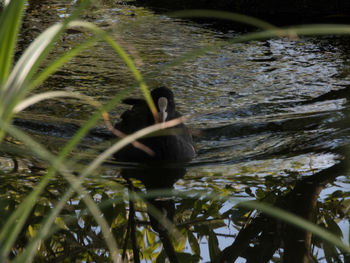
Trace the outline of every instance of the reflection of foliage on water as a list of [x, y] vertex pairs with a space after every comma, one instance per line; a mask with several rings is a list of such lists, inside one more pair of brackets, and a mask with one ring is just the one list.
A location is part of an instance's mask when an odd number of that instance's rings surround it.
[[[317, 204], [317, 209], [319, 212], [317, 215], [316, 223], [325, 229], [336, 235], [338, 237], [342, 239], [350, 233], [343, 233], [340, 227], [340, 224], [345, 222], [346, 220], [348, 225], [350, 222], [350, 216], [349, 212], [350, 204], [350, 191], [345, 192], [340, 190], [335, 190], [333, 193], [329, 194], [327, 198], [323, 202], [319, 201]], [[313, 237], [313, 245], [319, 248], [323, 248], [327, 262], [342, 262], [341, 257], [340, 259], [341, 254], [337, 248], [337, 247], [331, 244], [324, 242], [317, 237]], [[349, 255], [344, 255], [345, 262], [349, 261]]]
[[[136, 262], [141, 258], [155, 262], [166, 262], [167, 258], [171, 262], [198, 262], [204, 250], [209, 252], [211, 262], [234, 261], [237, 257], [246, 258], [248, 262], [281, 262], [293, 262], [296, 256], [321, 261], [323, 256], [317, 248], [323, 248], [325, 260], [329, 262], [346, 262], [350, 257], [335, 246], [278, 220], [256, 211], [228, 202], [228, 198], [242, 196], [267, 203], [290, 211], [319, 225], [333, 233], [338, 237], [344, 237], [339, 224], [349, 219], [349, 192], [335, 191], [323, 200], [319, 200], [319, 193], [338, 176], [344, 171], [344, 161], [332, 167], [301, 178], [300, 172], [280, 171], [274, 172], [272, 176], [249, 176], [250, 184], [244, 181], [244, 177], [239, 174], [241, 182], [232, 182], [224, 187], [208, 178], [206, 183], [211, 185], [204, 192], [184, 191], [174, 195], [140, 198], [132, 198], [134, 190], [137, 194], [146, 192], [141, 183], [132, 180], [125, 182], [121, 179], [105, 180], [93, 178], [86, 180], [84, 185], [100, 209], [101, 214], [92, 216], [84, 203], [82, 194], [70, 197], [57, 217], [49, 234], [33, 253], [36, 253], [35, 262], [103, 262], [110, 261], [112, 251], [108, 248], [100, 225], [96, 222], [99, 216], [103, 217], [108, 224], [108, 233], [111, 232], [124, 258]], [[0, 176], [0, 208], [3, 213], [0, 219], [0, 225], [4, 225], [19, 205], [25, 201], [48, 171], [25, 158], [17, 157], [1, 153], [9, 160], [9, 164]], [[33, 207], [25, 218], [25, 222], [11, 249], [10, 258], [15, 259], [36, 236], [48, 215], [59, 202], [69, 186], [65, 179], [55, 177], [36, 200], [32, 202]], [[264, 122], [258, 127], [250, 125], [232, 125], [220, 130], [223, 134], [232, 136], [232, 131], [240, 130], [247, 134], [247, 127], [252, 135], [266, 132], [268, 127], [270, 132], [296, 130], [306, 131], [300, 126], [310, 125], [310, 115], [302, 119], [296, 118], [291, 121]], [[288, 142], [276, 153], [305, 153], [305, 148], [292, 147]], [[329, 121], [329, 115], [318, 118], [318, 113], [310, 129], [316, 129], [319, 123]], [[158, 216], [152, 213], [152, 206], [167, 214]], [[171, 227], [158, 223], [164, 218], [170, 220]], [[303, 140], [294, 142], [295, 146], [311, 140], [306, 135]], [[12, 146], [0, 149], [11, 154], [16, 147]], [[234, 234], [221, 234], [220, 229], [232, 229]], [[242, 167], [253, 175], [256, 167]], [[220, 172], [211, 177], [220, 180], [224, 177]], [[19, 156], [27, 155], [28, 150], [16, 151]], [[233, 243], [229, 245], [221, 243], [223, 238]], [[68, 34], [80, 34], [80, 31], [71, 30]], [[12, 118], [13, 112], [9, 112], [6, 122]], [[106, 83], [107, 78], [101, 77], [101, 83]], [[89, 75], [86, 79], [88, 83], [93, 78]], [[7, 251], [1, 257], [7, 258]], [[316, 139], [324, 140], [317, 134]], [[57, 81], [62, 84], [62, 77]], [[111, 84], [116, 79], [109, 79]], [[61, 147], [61, 141], [56, 144]], [[222, 156], [227, 157], [225, 151]], [[268, 156], [262, 154], [260, 158]], [[277, 147], [272, 147], [275, 152]]]
[[[231, 258], [235, 258], [235, 253], [241, 257], [247, 258], [248, 262], [255, 262], [262, 251], [270, 250], [270, 255], [265, 258], [279, 263], [283, 240], [288, 230], [288, 225], [257, 212], [228, 203], [223, 196], [230, 197], [245, 194], [248, 198], [269, 203], [291, 211], [301, 206], [296, 200], [305, 201], [301, 191], [294, 193], [296, 188], [310, 187], [305, 192], [312, 188], [329, 183], [341, 173], [339, 164], [324, 171], [303, 177], [298, 172], [284, 171], [288, 176], [272, 176], [242, 177], [234, 183], [228, 184], [224, 187], [208, 185], [211, 199], [206, 198], [202, 191], [176, 196], [173, 200], [177, 206], [174, 212], [174, 224], [182, 237], [171, 238], [173, 247], [180, 262], [197, 262], [204, 249], [208, 250], [211, 261], [220, 262], [215, 260], [226, 255], [228, 250]], [[55, 262], [80, 260], [90, 262], [102, 262], [109, 259], [109, 253], [98, 225], [88, 212], [80, 197], [76, 196], [70, 199], [56, 221], [50, 237], [41, 245], [35, 260], [39, 262]], [[133, 259], [133, 243], [130, 238], [130, 209], [128, 200], [127, 185], [122, 179], [108, 177], [102, 180], [99, 174], [85, 183], [108, 223], [119, 248], [125, 251], [126, 258]], [[3, 223], [34, 187], [40, 177], [46, 170], [32, 161], [15, 157], [7, 156], [7, 161], [12, 180], [8, 179], [8, 171], [5, 180], [1, 180], [1, 207], [5, 212], [1, 219]], [[350, 220], [348, 210], [350, 192], [336, 190], [310, 207], [313, 221], [340, 237], [344, 235], [337, 224]], [[13, 255], [20, 253], [30, 239], [33, 238], [43, 219], [50, 211], [67, 187], [67, 183], [61, 178], [53, 180], [36, 204], [12, 250]], [[138, 198], [134, 203], [136, 211], [136, 219], [135, 224], [137, 247], [142, 258], [163, 262], [167, 256], [162, 241], [149, 220], [147, 204]], [[318, 248], [322, 248], [328, 261], [336, 260], [341, 263], [348, 255], [343, 254], [334, 246], [312, 236], [310, 252], [315, 260], [322, 259], [323, 255]], [[132, 181], [138, 192], [144, 193], [141, 181]], [[221, 234], [221, 229], [235, 230], [233, 234]], [[223, 247], [222, 242], [223, 238], [232, 242], [230, 246]], [[246, 180], [255, 187], [247, 186]]]
[[[340, 194], [341, 191], [336, 191], [336, 195], [331, 194], [325, 201], [317, 201], [319, 195], [326, 183], [330, 183], [336, 178], [340, 168], [344, 164], [340, 164], [310, 176], [300, 178], [296, 173], [292, 173], [287, 177], [277, 177], [269, 176], [265, 177], [265, 187], [257, 187], [255, 194], [248, 190], [249, 195], [257, 200], [277, 206], [297, 214], [302, 217], [314, 222], [328, 230], [341, 239], [344, 235], [337, 223], [349, 221], [349, 217], [348, 213], [344, 213], [345, 209], [344, 204], [348, 203], [349, 192]], [[323, 256], [319, 249], [323, 249], [328, 262], [343, 262], [349, 255], [338, 250], [336, 246], [323, 241], [316, 237], [311, 238], [311, 234], [297, 229], [277, 220], [261, 214], [255, 214], [240, 231], [234, 243], [230, 246], [231, 252], [228, 252], [232, 258], [240, 253], [250, 262], [267, 262], [272, 256], [276, 249], [280, 247], [284, 249], [283, 258], [284, 262], [299, 262], [297, 258], [301, 259], [305, 257], [303, 262], [308, 262], [312, 261], [319, 262]], [[247, 251], [239, 252], [236, 251], [238, 247], [242, 250], [239, 244], [243, 240], [250, 240], [250, 246]], [[297, 243], [301, 244], [299, 251]]]
[[[173, 222], [181, 236], [171, 235], [172, 245], [180, 262], [198, 262], [203, 249], [209, 251], [209, 255], [212, 262], [223, 262], [217, 259], [226, 257], [228, 253], [233, 260], [236, 254], [252, 262], [258, 258], [280, 263], [282, 244], [289, 227], [282, 222], [246, 208], [239, 207], [221, 198], [206, 199], [202, 192], [192, 192], [188, 195], [181, 195], [171, 198], [175, 203]], [[106, 246], [99, 226], [86, 209], [85, 205], [79, 196], [74, 196], [66, 204], [59, 217], [57, 217], [50, 237], [42, 243], [36, 257], [35, 262], [74, 262], [78, 261], [95, 262], [105, 262], [110, 260], [108, 250]], [[129, 261], [133, 259], [133, 243], [130, 237], [130, 212], [127, 185], [122, 179], [102, 179], [94, 177], [84, 183], [99, 206], [110, 227], [112, 233], [117, 242], [119, 249], [123, 250], [126, 257]], [[136, 199], [134, 203], [136, 220], [135, 225], [137, 245], [141, 258], [155, 262], [165, 262], [167, 256], [164, 250], [164, 245], [149, 219], [147, 204], [141, 199]], [[266, 176], [263, 183], [252, 190], [248, 188], [243, 189], [251, 198], [276, 205], [288, 210], [293, 208], [287, 206], [291, 199], [296, 198], [294, 192], [300, 182], [309, 180], [295, 173], [291, 173], [289, 178], [285, 177]], [[48, 185], [45, 191], [36, 204], [23, 229], [12, 251], [13, 256], [21, 252], [29, 240], [33, 238], [44, 217], [48, 214], [68, 185], [63, 179], [57, 178]], [[315, 207], [311, 207], [314, 222], [340, 237], [344, 235], [338, 225], [342, 221], [349, 220], [348, 207], [350, 192], [336, 190], [323, 200], [318, 199]], [[38, 171], [44, 172], [43, 168], [31, 167], [37, 174], [32, 176], [30, 169], [12, 174], [12, 180], [1, 180], [0, 206], [4, 212], [0, 219], [2, 224], [27, 194], [32, 190], [38, 179]], [[335, 247], [314, 236], [310, 244], [313, 259], [318, 263], [324, 256], [328, 262], [343, 262], [347, 255], [341, 252]], [[230, 196], [230, 186], [216, 192], [217, 196]], [[139, 181], [133, 181], [138, 193], [145, 193]], [[220, 229], [232, 229], [233, 234], [222, 234]], [[223, 247], [222, 239], [231, 241], [232, 245]], [[167, 202], [168, 198], [163, 197], [159, 202]], [[322, 248], [325, 254], [320, 253], [317, 248]], [[269, 256], [261, 254], [270, 251]]]

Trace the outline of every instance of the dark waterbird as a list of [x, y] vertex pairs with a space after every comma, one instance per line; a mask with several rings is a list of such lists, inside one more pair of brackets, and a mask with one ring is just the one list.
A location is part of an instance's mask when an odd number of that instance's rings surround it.
[[[139, 163], [141, 165], [136, 168], [124, 168], [121, 173], [124, 178], [126, 178], [132, 188], [129, 178], [136, 178], [142, 181], [147, 190], [162, 189], [171, 189], [174, 183], [185, 175], [186, 171], [184, 163], [189, 162], [195, 155], [191, 134], [187, 127], [182, 123], [171, 128], [167, 128], [162, 134], [154, 134], [144, 138], [137, 140], [155, 152], [153, 156], [140, 149], [136, 148], [131, 144], [116, 153], [114, 156], [118, 161]], [[116, 124], [115, 128], [126, 134], [130, 134], [156, 123], [155, 119], [145, 100], [128, 98], [123, 101], [125, 104], [132, 105], [131, 109], [125, 111], [121, 116], [121, 121]], [[161, 87], [152, 90], [151, 93], [152, 98], [157, 108], [159, 123], [172, 120], [181, 117], [180, 113], [176, 111], [175, 106], [174, 96], [171, 90], [165, 87]], [[167, 230], [158, 222], [159, 218], [156, 218], [149, 212], [150, 221], [152, 228], [158, 233], [170, 262], [175, 263], [179, 263], [175, 250], [172, 245]], [[148, 203], [159, 210], [165, 216], [172, 222], [175, 211], [175, 201], [171, 198], [148, 198]], [[140, 262], [138, 256], [137, 245], [134, 243], [134, 256], [135, 262]]]
[[[130, 145], [117, 152], [114, 157], [119, 161], [142, 163], [149, 163], [156, 162], [158, 165], [165, 162], [179, 162], [181, 163], [190, 161], [195, 155], [191, 134], [187, 127], [182, 122], [174, 127], [166, 129], [163, 134], [153, 135], [141, 139], [138, 141], [150, 148], [155, 154], [152, 156], [137, 148], [132, 145]], [[126, 104], [133, 105], [131, 109], [125, 111], [121, 116], [121, 121], [116, 124], [115, 128], [127, 134], [130, 134], [148, 126], [155, 124], [154, 117], [145, 100], [129, 98], [122, 101]], [[169, 89], [165, 87], [160, 87], [152, 90], [151, 93], [152, 98], [157, 108], [158, 114], [158, 122], [163, 122], [175, 119], [181, 117], [180, 113], [176, 111], [173, 92]]]

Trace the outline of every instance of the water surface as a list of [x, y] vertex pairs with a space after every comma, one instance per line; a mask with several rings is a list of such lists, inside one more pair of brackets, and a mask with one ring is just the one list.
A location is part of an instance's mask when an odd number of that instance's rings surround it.
[[[349, 133], [347, 125], [349, 105], [345, 95], [321, 96], [339, 90], [348, 89], [350, 83], [347, 39], [331, 37], [306, 37], [295, 40], [283, 38], [232, 44], [229, 40], [243, 33], [232, 31], [224, 31], [209, 26], [156, 14], [146, 8], [105, 2], [86, 12], [83, 17], [110, 32], [132, 56], [151, 87], [166, 85], [174, 91], [178, 110], [187, 117], [186, 124], [193, 130], [197, 156], [188, 166], [186, 175], [175, 184], [174, 188], [183, 191], [194, 189], [217, 193], [227, 189], [237, 198], [264, 199], [269, 191], [278, 197], [283, 195], [297, 181], [312, 175], [337, 163], [349, 141]], [[44, 83], [35, 93], [52, 90], [59, 90], [79, 92], [105, 103], [116, 94], [134, 83], [132, 76], [123, 62], [106, 43], [100, 42], [93, 48], [83, 53], [64, 66]], [[73, 99], [51, 100], [36, 104], [18, 115], [15, 123], [52, 151], [57, 152], [71, 137], [80, 125], [89, 118], [96, 109]], [[32, 7], [28, 11], [20, 43], [22, 47], [27, 46], [33, 38], [46, 27], [68, 15], [71, 10], [71, 3], [63, 1], [55, 1], [49, 5], [43, 4]], [[38, 179], [42, 171], [37, 167], [45, 164], [27, 154], [15, 155], [4, 152], [1, 163], [5, 185], [16, 177], [16, 185], [21, 182], [30, 188]], [[84, 139], [75, 153], [75, 157], [82, 155], [85, 162], [89, 162], [112, 143], [107, 140], [108, 132], [101, 121], [91, 134]], [[338, 201], [349, 194], [349, 177], [340, 176], [331, 181], [328, 188], [321, 191], [318, 208], [332, 209], [326, 205], [332, 193], [342, 191]], [[89, 34], [80, 30], [70, 30], [59, 43], [53, 57], [69, 49], [71, 45], [82, 41]], [[219, 238], [221, 250], [231, 244], [237, 232], [232, 229], [242, 227], [231, 214], [232, 221], [217, 231], [223, 234], [232, 235], [231, 238]], [[99, 169], [99, 175], [107, 180], [114, 180], [119, 177], [120, 167], [111, 160]], [[201, 56], [188, 59], [175, 67], [166, 67], [175, 59], [205, 47], [220, 45]], [[97, 192], [106, 190], [105, 194], [99, 193], [96, 198], [103, 200], [103, 195], [111, 195], [106, 186], [95, 182], [93, 177], [88, 183]], [[338, 218], [343, 234], [348, 236], [348, 217], [334, 213], [334, 217]], [[127, 107], [122, 104], [109, 113], [115, 121]], [[209, 260], [208, 252], [203, 243], [201, 253], [204, 262]], [[61, 191], [59, 185], [52, 183], [52, 192]], [[136, 89], [129, 95], [141, 97], [141, 92]], [[326, 262], [321, 251], [317, 262]], [[232, 205], [224, 204], [220, 211], [230, 209]], [[9, 138], [9, 145], [15, 142]]]

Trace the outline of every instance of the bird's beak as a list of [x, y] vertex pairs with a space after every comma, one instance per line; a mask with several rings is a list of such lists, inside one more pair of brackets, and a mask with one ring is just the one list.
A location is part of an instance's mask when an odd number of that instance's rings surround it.
[[158, 100], [159, 116], [159, 122], [165, 122], [167, 118], [168, 113], [166, 111], [168, 102], [167, 98], [163, 97], [160, 97]]

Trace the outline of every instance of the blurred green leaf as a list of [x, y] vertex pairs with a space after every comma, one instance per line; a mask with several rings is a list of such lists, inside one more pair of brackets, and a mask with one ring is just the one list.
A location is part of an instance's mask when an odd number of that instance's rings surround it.
[[75, 57], [81, 52], [93, 46], [99, 39], [100, 38], [91, 38], [76, 46], [67, 51], [47, 66], [35, 76], [34, 77], [30, 84], [29, 90], [30, 90], [42, 84], [48, 77], [54, 73], [63, 65]]
[[235, 206], [233, 207], [222, 214], [222, 218], [228, 218], [234, 222], [238, 226], [246, 223], [247, 217], [249, 214], [251, 210], [243, 207], [237, 207]]
[[159, 253], [154, 251], [157, 249], [159, 250], [159, 248], [160, 244], [158, 243], [159, 244], [154, 243], [153, 246], [144, 248], [143, 250], [142, 248], [142, 258], [145, 260], [149, 260], [156, 259], [158, 257]]
[[255, 193], [257, 200], [261, 200], [265, 198], [266, 192], [260, 188], [258, 188]]
[[219, 210], [220, 210], [222, 206], [222, 202], [215, 201], [211, 201], [208, 208], [207, 209], [204, 214], [204, 216], [209, 217], [214, 217], [212, 218], [220, 217], [220, 215]]
[[325, 215], [325, 219], [328, 226], [327, 229], [335, 235], [340, 238], [344, 237], [343, 236], [343, 234], [340, 228], [336, 222], [335, 222], [333, 218], [328, 215]]
[[[29, 46], [25, 51], [17, 62], [12, 71], [6, 83], [5, 83], [2, 103], [3, 111], [3, 116], [0, 116], [5, 120], [9, 120], [12, 116], [15, 107], [26, 95], [32, 86], [29, 84], [30, 80], [34, 73], [36, 68], [43, 58], [41, 58], [47, 49], [51, 46], [53, 41], [55, 41], [57, 35], [63, 28], [63, 24], [57, 24], [52, 26], [47, 29], [36, 38]], [[71, 58], [71, 56], [65, 55], [64, 58], [68, 57]], [[74, 52], [67, 52], [68, 55]], [[56, 66], [59, 66], [58, 63], [55, 63]]]
[[270, 205], [259, 202], [253, 201], [246, 201], [238, 204], [238, 205], [243, 207], [252, 208], [260, 210], [269, 215], [282, 220], [293, 225], [311, 232], [319, 237], [323, 238], [326, 241], [336, 246], [344, 252], [350, 252], [350, 246], [345, 244], [336, 236], [328, 231], [326, 231], [315, 224], [308, 221], [302, 218], [284, 210]]
[[207, 203], [207, 200], [199, 199], [194, 202], [194, 207], [192, 209], [192, 213], [190, 219], [191, 220], [195, 219], [198, 215], [206, 211], [208, 206], [206, 203]]
[[342, 262], [339, 257], [338, 254], [336, 247], [333, 244], [326, 242], [323, 244], [323, 248], [327, 262], [332, 263], [336, 262], [341, 263], [343, 263]]
[[176, 17], [204, 18], [210, 18], [221, 19], [229, 21], [229, 20], [246, 24], [254, 26], [258, 28], [277, 30], [278, 28], [275, 26], [262, 20], [252, 17], [241, 14], [230, 12], [221, 11], [215, 10], [206, 10], [196, 9], [192, 9], [190, 10], [185, 10], [173, 12], [169, 14], [168, 15]]
[[0, 102], [3, 98], [3, 95], [1, 93], [1, 89], [5, 82], [7, 78], [11, 68], [17, 40], [18, 34], [22, 19], [22, 15], [26, 0], [17, 0], [15, 1], [11, 1], [2, 11], [0, 17], [0, 66]]
[[149, 231], [146, 231], [146, 235], [147, 241], [149, 245], [154, 244], [156, 240], [156, 236], [153, 232]]
[[245, 190], [245, 194], [246, 192], [249, 196], [254, 197], [255, 197], [255, 196], [251, 190], [251, 188], [250, 187], [246, 187]]
[[345, 263], [349, 263], [350, 261], [350, 253], [342, 253], [343, 257], [344, 257], [344, 261]]
[[216, 220], [211, 220], [207, 223], [209, 224], [211, 229], [215, 229], [223, 227], [226, 227], [226, 224], [223, 219], [214, 219]]
[[131, 72], [138, 85], [143, 93], [145, 99], [153, 115], [153, 116], [157, 116], [157, 111], [154, 103], [147, 86], [140, 72], [137, 68], [134, 62], [130, 57], [123, 49], [111, 36], [101, 29], [92, 23], [81, 21], [73, 21], [70, 26], [77, 27], [82, 27], [89, 30], [94, 33], [109, 44], [125, 63]]
[[217, 256], [220, 252], [218, 241], [216, 234], [215, 235], [214, 231], [211, 231], [210, 230], [208, 239], [209, 253], [211, 261], [214, 261]]
[[342, 198], [344, 196], [344, 192], [340, 190], [337, 190], [333, 192], [330, 196], [330, 197], [335, 198]]
[[187, 240], [186, 236], [187, 232], [185, 229], [181, 229], [180, 231], [182, 235], [179, 235], [175, 240], [174, 238], [174, 243], [173, 241], [175, 251], [180, 252], [184, 250], [186, 246]]
[[198, 263], [200, 260], [200, 256], [198, 255], [192, 255], [188, 253], [179, 253], [177, 254], [179, 261], [179, 262], [194, 263]]
[[[12, 118], [14, 108], [19, 101], [24, 98], [30, 87], [29, 82], [39, 67], [46, 58], [54, 45], [55, 42], [64, 31], [69, 23], [79, 15], [83, 9], [89, 6], [90, 0], [83, 0], [80, 4], [63, 23], [59, 23], [52, 26], [47, 29], [36, 38], [23, 53], [13, 68], [6, 81], [2, 87], [1, 91], [3, 91], [0, 97], [2, 102], [0, 110], [0, 116], [3, 120], [8, 121]], [[8, 11], [11, 15], [11, 11], [6, 8], [2, 14], [6, 16]], [[11, 6], [12, 2], [18, 2], [12, 0], [9, 6]]]
[[200, 248], [199, 244], [200, 240], [197, 240], [197, 239], [194, 235], [192, 231], [188, 231], [188, 239], [192, 252], [196, 255], [200, 255]]
[[194, 227], [194, 232], [196, 232], [199, 236], [200, 237], [206, 236], [209, 235], [210, 231], [210, 227], [206, 224], [195, 224]]
[[350, 211], [350, 199], [345, 199], [347, 200], [343, 200], [341, 209], [344, 215], [348, 215]]
[[164, 248], [158, 256], [156, 260], [156, 263], [165, 263], [166, 261], [166, 254], [164, 250]]

